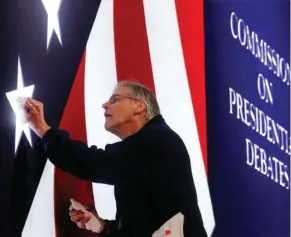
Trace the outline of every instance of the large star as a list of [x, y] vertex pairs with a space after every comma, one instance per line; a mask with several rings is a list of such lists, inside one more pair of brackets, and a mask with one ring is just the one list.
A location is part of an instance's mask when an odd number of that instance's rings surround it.
[[52, 37], [53, 31], [55, 31], [61, 45], [62, 45], [62, 40], [61, 36], [59, 20], [58, 15], [62, 0], [42, 0], [42, 2], [44, 6], [48, 16], [47, 23], [47, 49], [48, 47]]
[[22, 133], [23, 130], [25, 134], [31, 146], [32, 146], [30, 130], [29, 125], [25, 120], [20, 108], [19, 107], [19, 103], [17, 103], [17, 99], [23, 97], [32, 97], [34, 90], [34, 85], [28, 86], [29, 87], [24, 87], [23, 82], [22, 70], [21, 69], [20, 61], [18, 58], [18, 70], [17, 85], [17, 89], [13, 91], [6, 93], [6, 95], [15, 114], [16, 118], [15, 142], [15, 152], [16, 154], [19, 144]]

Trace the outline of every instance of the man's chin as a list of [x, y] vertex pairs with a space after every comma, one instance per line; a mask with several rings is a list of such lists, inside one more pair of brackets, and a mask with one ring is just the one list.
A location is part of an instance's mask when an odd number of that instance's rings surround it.
[[104, 126], [104, 127], [106, 131], [109, 131], [109, 127], [106, 123]]
[[105, 130], [109, 132], [114, 135], [118, 136], [117, 133], [118, 135], [118, 131], [117, 126], [113, 126], [111, 125], [105, 124]]
[[105, 123], [104, 127], [106, 131], [111, 132], [112, 132], [112, 128], [113, 130], [112, 126], [108, 125], [110, 124]]

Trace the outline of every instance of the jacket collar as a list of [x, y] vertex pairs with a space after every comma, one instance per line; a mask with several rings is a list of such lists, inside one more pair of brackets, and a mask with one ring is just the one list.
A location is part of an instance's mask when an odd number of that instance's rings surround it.
[[155, 125], [160, 125], [165, 124], [165, 121], [161, 114], [157, 115], [147, 122], [139, 131], [124, 139], [123, 141], [133, 138], [151, 129], [151, 128], [157, 126]]
[[157, 115], [150, 120], [143, 126], [141, 130], [148, 128], [146, 127], [151, 127], [153, 125], [157, 124], [161, 124], [165, 122], [164, 117], [163, 119], [162, 115], [158, 114], [160, 115]]

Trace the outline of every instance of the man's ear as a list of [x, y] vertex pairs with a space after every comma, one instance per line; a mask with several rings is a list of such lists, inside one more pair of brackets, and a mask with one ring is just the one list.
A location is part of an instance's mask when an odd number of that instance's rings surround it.
[[135, 113], [137, 114], [141, 113], [146, 110], [146, 102], [143, 100], [138, 100], [136, 103]]

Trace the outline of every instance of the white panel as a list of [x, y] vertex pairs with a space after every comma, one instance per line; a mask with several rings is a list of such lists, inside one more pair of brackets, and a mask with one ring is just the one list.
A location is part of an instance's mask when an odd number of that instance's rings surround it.
[[48, 160], [46, 163], [42, 176], [40, 180], [39, 185], [30, 210], [29, 214], [22, 233], [22, 237], [55, 237], [55, 232], [54, 209], [54, 167], [52, 163]]
[[[105, 0], [107, 1], [102, 1], [92, 29], [86, 48], [85, 85], [85, 105], [86, 121], [87, 137], [89, 146], [94, 145], [100, 148], [104, 148], [105, 145], [109, 143], [113, 143], [120, 140], [117, 137], [104, 130], [104, 126], [105, 120], [102, 105], [110, 96], [117, 82], [115, 60], [114, 42], [113, 21], [113, 0]], [[102, 218], [115, 219], [116, 207], [113, 189], [113, 186], [98, 184], [93, 184], [94, 197], [97, 210]]]
[[214, 218], [205, 169], [202, 156], [194, 113], [191, 98], [181, 45], [178, 25], [174, 0], [145, 0], [144, 3], [146, 22], [152, 65], [154, 76], [154, 81], [157, 97], [162, 113], [170, 127], [178, 133], [185, 143], [191, 158], [191, 166], [198, 197], [198, 201], [205, 227], [209, 236], [213, 231], [215, 224]]

